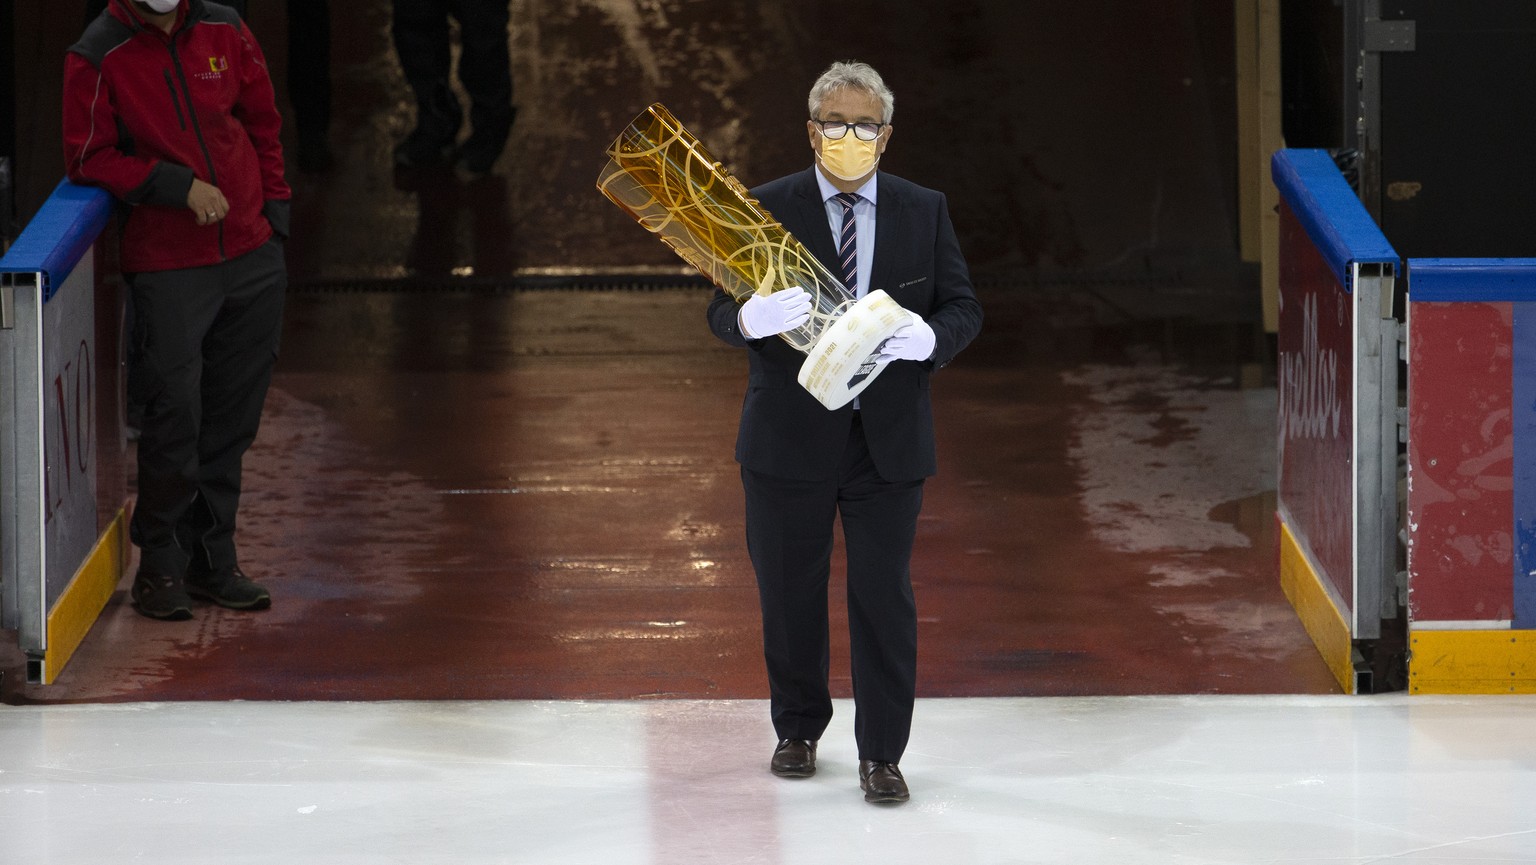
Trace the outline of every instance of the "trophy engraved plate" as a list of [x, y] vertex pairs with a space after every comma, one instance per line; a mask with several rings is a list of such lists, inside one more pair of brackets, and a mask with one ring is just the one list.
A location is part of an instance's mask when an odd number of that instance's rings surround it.
[[859, 299], [753, 198], [743, 184], [730, 174], [666, 108], [657, 102], [640, 114], [607, 149], [609, 160], [599, 175], [597, 189], [740, 304], [753, 296], [800, 286], [812, 296], [811, 318], [803, 325], [779, 336], [807, 356], [798, 376], [799, 383], [829, 410], [843, 407], [873, 382], [888, 362], [879, 360], [880, 345], [910, 319], [906, 311], [883, 291], [875, 290]]

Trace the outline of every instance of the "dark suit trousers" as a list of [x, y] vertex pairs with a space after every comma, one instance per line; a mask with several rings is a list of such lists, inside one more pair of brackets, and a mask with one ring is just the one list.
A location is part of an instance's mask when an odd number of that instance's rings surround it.
[[773, 723], [779, 738], [819, 739], [830, 721], [828, 588], [835, 519], [841, 515], [847, 559], [847, 588], [856, 738], [861, 759], [898, 762], [908, 742], [915, 695], [917, 621], [909, 567], [924, 482], [889, 483], [879, 476], [869, 455], [861, 424], [855, 420], [836, 479], [804, 481], [770, 476], [743, 468], [748, 548], [758, 579]]

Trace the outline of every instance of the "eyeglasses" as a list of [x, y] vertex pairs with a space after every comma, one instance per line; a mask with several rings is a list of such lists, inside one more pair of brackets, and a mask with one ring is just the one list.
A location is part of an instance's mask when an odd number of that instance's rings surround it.
[[835, 140], [843, 138], [850, 127], [854, 130], [856, 137], [861, 140], [872, 141], [878, 138], [886, 124], [869, 122], [849, 123], [841, 121], [827, 120], [813, 120], [820, 128], [824, 136], [829, 139]]

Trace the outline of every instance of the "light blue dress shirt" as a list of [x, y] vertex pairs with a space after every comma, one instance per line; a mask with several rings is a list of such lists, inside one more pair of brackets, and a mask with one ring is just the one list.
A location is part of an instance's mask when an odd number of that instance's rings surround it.
[[[857, 280], [856, 298], [863, 298], [869, 289], [875, 243], [877, 182], [878, 171], [855, 192], [862, 199], [854, 206], [856, 238]], [[834, 198], [840, 191], [831, 184], [818, 166], [815, 173], [824, 203], [835, 246], [842, 232], [844, 206]], [[834, 275], [841, 275], [834, 270]]]

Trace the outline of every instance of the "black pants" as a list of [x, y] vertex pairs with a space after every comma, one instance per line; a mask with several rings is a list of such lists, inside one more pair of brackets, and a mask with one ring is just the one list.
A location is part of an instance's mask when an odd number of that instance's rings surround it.
[[890, 483], [879, 477], [870, 458], [861, 426], [856, 420], [847, 443], [838, 478], [821, 481], [790, 480], [743, 469], [748, 550], [758, 578], [773, 722], [779, 738], [819, 739], [830, 721], [828, 591], [834, 524], [840, 513], [847, 557], [847, 589], [856, 739], [861, 759], [898, 762], [908, 742], [915, 696], [917, 621], [909, 568], [924, 482]]
[[192, 556], [201, 556], [200, 564], [219, 571], [236, 565], [235, 534], [243, 455], [255, 437], [278, 349], [287, 278], [282, 244], [275, 237], [255, 251], [218, 265], [132, 275], [136, 354], [129, 385], [144, 408], [138, 450], [138, 494], [131, 525], [131, 538], [141, 551], [141, 568], [169, 576], [182, 576]]
[[294, 111], [294, 125], [301, 143], [323, 143], [328, 135], [331, 111], [330, 39], [331, 17], [327, 0], [290, 0], [287, 4], [288, 29], [287, 92]]
[[462, 113], [449, 87], [450, 64], [449, 15], [459, 23], [462, 49], [457, 76], [471, 99], [471, 123], [474, 134], [490, 141], [506, 139], [512, 122], [512, 83], [508, 42], [509, 0], [393, 0], [392, 37], [404, 74], [418, 101], [420, 119], [448, 113], [455, 129]]

